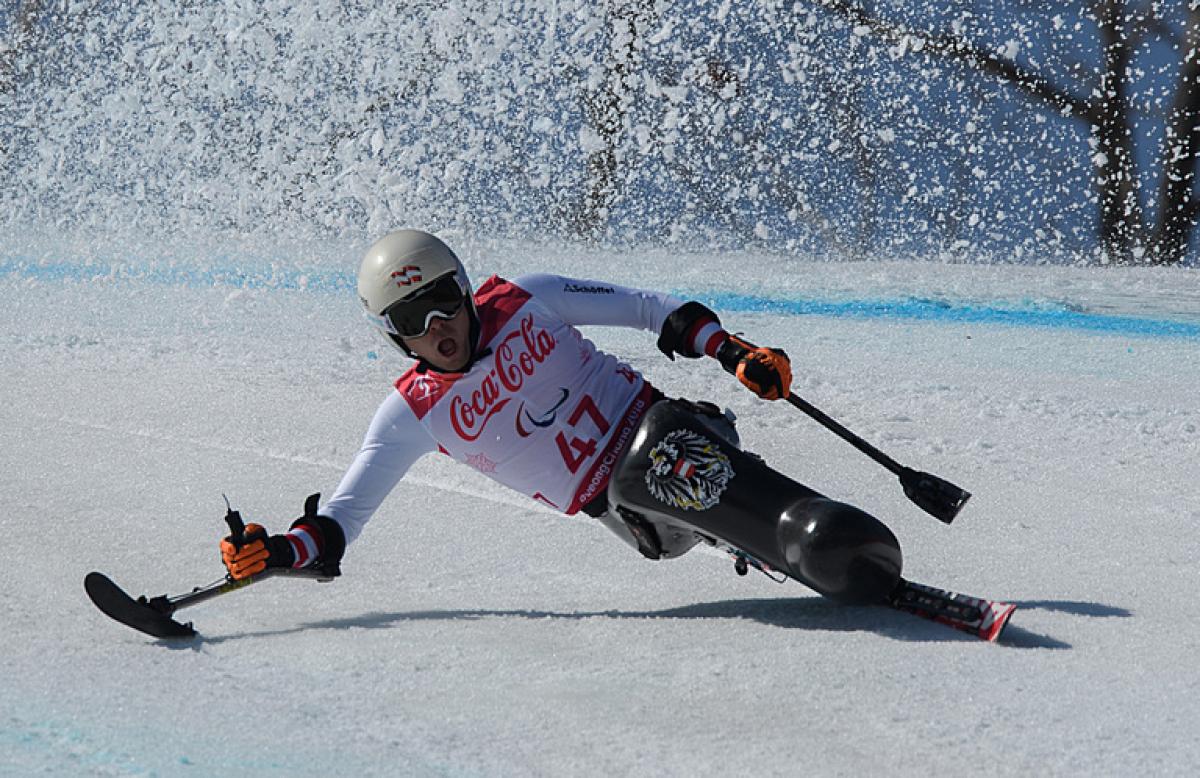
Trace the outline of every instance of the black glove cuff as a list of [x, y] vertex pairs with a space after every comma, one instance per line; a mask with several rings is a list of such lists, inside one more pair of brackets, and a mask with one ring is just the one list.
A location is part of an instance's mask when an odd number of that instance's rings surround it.
[[340, 526], [332, 519], [317, 514], [320, 498], [319, 492], [306, 497], [304, 515], [292, 522], [291, 529], [301, 526], [305, 526], [320, 533], [321, 555], [312, 566], [317, 567], [334, 576], [340, 575], [340, 561], [343, 557], [346, 545], [345, 535]]
[[665, 321], [657, 343], [658, 348], [671, 360], [676, 354], [688, 358], [698, 358], [704, 355], [694, 351], [691, 344], [687, 342], [687, 336], [697, 321], [708, 318], [720, 325], [719, 317], [700, 302], [689, 301], [670, 314]]
[[750, 350], [731, 337], [725, 340], [717, 350], [716, 357], [724, 369], [731, 374], [736, 375], [738, 366]]
[[285, 535], [273, 535], [268, 538], [267, 543], [269, 554], [267, 562], [267, 567], [292, 567], [295, 562], [295, 553], [291, 543]]
[[340, 570], [339, 565], [346, 547], [345, 537], [340, 525], [328, 517], [316, 515], [303, 517], [295, 522], [292, 527], [303, 525], [316, 529], [321, 534], [322, 552], [315, 565], [322, 566], [332, 574], [339, 574]]

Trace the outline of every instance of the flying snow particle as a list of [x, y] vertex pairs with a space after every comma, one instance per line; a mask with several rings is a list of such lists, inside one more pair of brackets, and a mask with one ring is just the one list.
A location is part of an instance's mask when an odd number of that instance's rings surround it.
[[656, 45], [670, 39], [674, 30], [674, 20], [668, 19], [661, 28], [647, 40], [652, 45]]
[[581, 149], [586, 153], [592, 153], [604, 150], [605, 146], [604, 139], [595, 131], [589, 127], [585, 126], [580, 128], [578, 138]]

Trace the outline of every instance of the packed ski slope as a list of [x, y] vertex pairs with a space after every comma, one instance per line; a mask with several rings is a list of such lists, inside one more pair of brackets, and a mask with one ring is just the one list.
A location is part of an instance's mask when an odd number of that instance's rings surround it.
[[299, 271], [232, 258], [173, 269], [43, 253], [6, 257], [0, 275], [0, 479], [6, 559], [0, 570], [0, 775], [871, 775], [1082, 775], [1189, 774], [1200, 765], [1197, 577], [1200, 572], [1200, 408], [1200, 294], [1194, 272], [1056, 269], [904, 263], [819, 264], [781, 257], [600, 255], [465, 245], [473, 275], [545, 270], [686, 292], [713, 301], [729, 327], [788, 350], [797, 374], [795, 390], [904, 463], [947, 477], [976, 496], [950, 528], [908, 503], [893, 477], [790, 407], [759, 402], [711, 363], [665, 361], [646, 332], [593, 329], [585, 334], [629, 359], [667, 393], [716, 400], [737, 412], [744, 443], [786, 474], [882, 517], [902, 541], [908, 578], [1020, 604], [1003, 640], [992, 645], [894, 610], [832, 606], [798, 584], [735, 576], [730, 561], [699, 552], [661, 564], [645, 561], [587, 518], [562, 518], [440, 456], [421, 461], [349, 552], [335, 584], [272, 580], [180, 613], [201, 635], [184, 643], [159, 642], [105, 619], [83, 596], [83, 575], [101, 569], [133, 594], [178, 594], [221, 576], [216, 547], [226, 493], [245, 515], [277, 530], [299, 514], [305, 495], [333, 488], [403, 361], [362, 322], [347, 282], [361, 247], [346, 244], [341, 261]]

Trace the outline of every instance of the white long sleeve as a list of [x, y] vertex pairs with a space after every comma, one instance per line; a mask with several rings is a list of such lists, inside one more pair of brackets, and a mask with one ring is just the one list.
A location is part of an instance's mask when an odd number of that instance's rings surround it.
[[418, 458], [437, 449], [437, 444], [413, 414], [403, 395], [393, 390], [381, 405], [375, 415], [361, 447], [333, 495], [320, 512], [338, 523], [342, 528], [347, 544], [353, 541], [390, 492]]
[[569, 325], [627, 326], [659, 333], [669, 315], [684, 304], [683, 300], [668, 294], [616, 285], [600, 281], [570, 278], [551, 274], [531, 274], [515, 279], [514, 283], [551, 309]]

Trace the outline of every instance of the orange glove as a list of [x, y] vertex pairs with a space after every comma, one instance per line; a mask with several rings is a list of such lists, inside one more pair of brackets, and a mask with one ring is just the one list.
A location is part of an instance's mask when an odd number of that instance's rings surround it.
[[730, 334], [726, 341], [718, 348], [716, 356], [726, 370], [735, 375], [748, 388], [761, 398], [769, 400], [783, 399], [789, 395], [792, 377], [789, 358], [783, 350], [755, 346]]
[[269, 566], [290, 566], [294, 557], [289, 543], [284, 536], [268, 536], [265, 528], [258, 524], [252, 523], [245, 526], [244, 535], [240, 544], [235, 543], [231, 537], [225, 537], [220, 544], [222, 559], [232, 578], [237, 581], [260, 573]]

